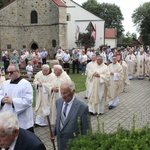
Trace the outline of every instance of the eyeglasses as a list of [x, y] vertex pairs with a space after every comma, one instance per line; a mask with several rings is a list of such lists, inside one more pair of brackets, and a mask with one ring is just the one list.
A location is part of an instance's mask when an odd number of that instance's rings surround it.
[[16, 72], [16, 70], [14, 71], [7, 71], [7, 73], [12, 75], [15, 71]]

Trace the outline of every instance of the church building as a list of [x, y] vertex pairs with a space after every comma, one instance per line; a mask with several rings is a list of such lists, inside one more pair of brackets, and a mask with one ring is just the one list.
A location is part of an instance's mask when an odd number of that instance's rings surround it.
[[11, 0], [4, 5], [0, 10], [0, 50], [12, 50], [16, 49], [18, 50], [24, 47], [29, 50], [31, 49], [44, 48], [48, 50], [53, 50], [59, 48], [60, 46], [64, 49], [71, 49], [77, 46], [78, 34], [87, 32], [86, 29], [89, 23], [92, 23], [94, 30], [92, 33], [95, 39], [95, 48], [99, 47], [100, 45], [104, 44], [104, 20], [94, 15], [82, 8], [82, 7], [72, 0]]

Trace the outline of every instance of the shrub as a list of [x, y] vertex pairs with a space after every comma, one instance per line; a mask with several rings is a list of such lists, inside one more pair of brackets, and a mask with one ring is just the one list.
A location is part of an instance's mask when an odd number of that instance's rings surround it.
[[102, 127], [101, 131], [99, 126], [98, 128], [98, 131], [94, 133], [91, 132], [93, 131], [89, 131], [88, 130], [87, 135], [83, 135], [79, 134], [75, 139], [69, 141], [68, 144], [67, 150], [150, 150], [150, 129], [149, 124], [140, 129], [135, 129], [135, 121], [133, 117], [133, 125], [131, 130], [128, 130], [121, 127], [119, 123], [118, 126], [118, 127], [116, 132], [112, 133], [105, 133], [103, 129], [103, 125], [104, 125], [102, 122]]

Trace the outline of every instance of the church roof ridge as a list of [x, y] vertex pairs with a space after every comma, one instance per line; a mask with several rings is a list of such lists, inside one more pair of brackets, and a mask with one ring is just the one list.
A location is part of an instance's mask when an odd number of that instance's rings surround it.
[[52, 0], [55, 4], [61, 7], [67, 7], [65, 3], [60, 0]]
[[10, 4], [14, 2], [15, 1], [17, 0], [12, 0], [10, 1], [5, 4], [4, 5], [4, 6], [0, 8], [0, 10], [6, 7]]

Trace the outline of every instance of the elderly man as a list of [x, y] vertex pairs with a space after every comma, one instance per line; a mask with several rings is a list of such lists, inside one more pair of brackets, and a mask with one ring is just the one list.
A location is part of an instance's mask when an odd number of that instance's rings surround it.
[[75, 72], [75, 68], [77, 70], [77, 74], [79, 74], [79, 54], [78, 49], [74, 49], [74, 53], [72, 53], [72, 67], [73, 75]]
[[9, 111], [7, 110], [14, 112], [18, 117], [19, 123], [21, 128], [26, 129], [27, 129], [33, 132], [33, 113], [32, 109], [33, 95], [33, 89], [30, 83], [26, 80], [21, 78], [20, 75], [19, 69], [14, 65], [9, 65], [7, 72], [10, 79], [11, 80], [4, 81], [0, 93], [0, 112], [5, 111]]
[[68, 75], [69, 73], [70, 66], [69, 68], [70, 57], [69, 50], [68, 51], [67, 49], [63, 55], [63, 59], [62, 57], [64, 65], [64, 69], [67, 73]]
[[2, 89], [2, 85], [5, 80], [6, 80], [5, 75], [2, 74], [4, 74], [3, 70], [0, 69], [0, 91]]
[[[54, 76], [55, 75], [51, 74], [51, 70], [49, 66], [50, 65], [44, 64], [42, 67], [42, 71], [39, 71], [35, 76], [33, 83], [34, 87], [36, 91], [36, 102], [35, 113], [37, 114], [36, 117], [35, 122], [35, 126], [46, 126], [48, 125], [47, 120], [44, 114], [43, 115], [43, 110], [41, 110], [45, 107], [43, 106], [49, 106], [49, 107], [51, 106], [51, 102], [50, 100], [52, 87], [51, 83], [54, 77]], [[51, 113], [50, 112], [51, 124], [53, 124], [55, 123], [55, 119], [51, 116], [53, 114]]]
[[73, 139], [76, 137], [73, 135], [77, 135], [80, 134], [85, 135], [88, 129], [90, 129], [90, 118], [87, 104], [83, 101], [77, 98], [75, 94], [75, 86], [73, 82], [69, 81], [65, 82], [62, 82], [60, 86], [61, 98], [59, 98], [56, 102], [57, 114], [57, 118], [54, 130], [54, 135], [58, 136], [57, 137], [58, 150], [66, 150], [67, 144], [69, 140], [69, 139]]
[[142, 49], [141, 47], [140, 52], [136, 57], [136, 61], [137, 71], [137, 75], [138, 79], [144, 79], [145, 75], [145, 55], [143, 47]]
[[52, 83], [53, 86], [52, 91], [52, 97], [56, 99], [60, 97], [61, 96], [60, 91], [60, 84], [65, 81], [71, 81], [70, 77], [69, 77], [65, 71], [63, 69], [61, 65], [55, 65], [54, 64], [53, 69], [55, 76]]
[[41, 54], [42, 56], [42, 63], [43, 65], [46, 64], [46, 59], [48, 55], [48, 53], [44, 47]]
[[135, 72], [136, 59], [134, 53], [133, 55], [133, 51], [130, 47], [129, 53], [126, 57], [125, 60], [127, 64], [128, 68], [128, 76], [131, 81], [133, 79], [133, 75]]
[[87, 99], [89, 91], [89, 89], [88, 91], [89, 85], [88, 74], [89, 76], [91, 69], [94, 67], [92, 66], [96, 64], [96, 54], [93, 54], [91, 58], [91, 62], [88, 63], [86, 68], [86, 72], [87, 76], [85, 86], [86, 84], [86, 94], [85, 99]]
[[60, 89], [60, 84], [65, 81], [71, 81], [70, 77], [67, 74], [63, 69], [61, 65], [54, 65], [53, 68], [53, 73], [52, 71], [53, 79], [52, 81], [51, 79], [51, 89], [50, 104], [50, 109], [51, 113], [50, 114], [52, 119], [51, 121], [52, 125], [55, 123], [56, 119], [56, 107], [55, 102], [56, 104], [56, 98], [57, 100], [60, 96], [61, 98]]
[[123, 80], [122, 87], [123, 85], [123, 90], [125, 90], [126, 86], [130, 84], [129, 78], [128, 75], [128, 67], [125, 61], [124, 62], [123, 60], [119, 62], [122, 67], [123, 71]]
[[17, 117], [14, 113], [10, 112], [6, 111], [8, 112], [1, 112], [0, 115], [0, 149], [3, 150], [3, 149], [8, 150], [46, 150], [45, 146], [44, 145], [40, 139], [34, 134], [33, 133], [28, 131], [21, 128], [19, 128], [19, 123]]
[[147, 77], [149, 77], [149, 82], [150, 80], [150, 52], [148, 52], [145, 58], [145, 64], [146, 68], [145, 72]]
[[123, 81], [123, 71], [122, 66], [117, 62], [117, 58], [118, 57], [114, 56], [113, 55], [112, 62], [113, 63], [109, 64], [110, 78], [110, 84], [108, 92], [108, 97], [110, 100], [109, 105], [109, 109], [111, 109], [117, 106], [118, 102], [119, 102], [119, 98], [118, 96], [123, 90], [123, 85], [122, 87]]
[[88, 101], [89, 111], [94, 114], [104, 114], [105, 103], [106, 99], [107, 91], [109, 84], [110, 75], [109, 71], [108, 66], [103, 63], [103, 57], [101, 56], [97, 56], [97, 63], [94, 65], [92, 67], [88, 73], [88, 77], [87, 77], [89, 81], [89, 88]]

